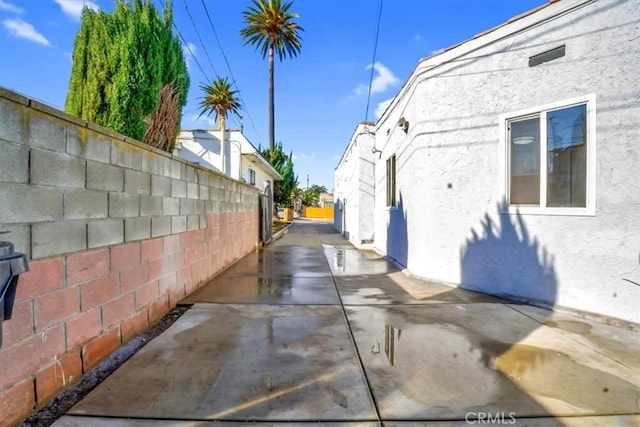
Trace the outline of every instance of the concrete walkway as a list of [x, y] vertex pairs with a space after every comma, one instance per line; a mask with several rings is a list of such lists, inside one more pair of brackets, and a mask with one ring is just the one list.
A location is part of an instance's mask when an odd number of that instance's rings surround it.
[[408, 277], [374, 254], [354, 250], [328, 223], [298, 221], [281, 240], [239, 262], [183, 301], [194, 305], [173, 326], [148, 344], [62, 418], [54, 426], [153, 426], [262, 425], [287, 425], [412, 426], [516, 425], [537, 426], [640, 426], [640, 338], [637, 332], [571, 315], [551, 312]]

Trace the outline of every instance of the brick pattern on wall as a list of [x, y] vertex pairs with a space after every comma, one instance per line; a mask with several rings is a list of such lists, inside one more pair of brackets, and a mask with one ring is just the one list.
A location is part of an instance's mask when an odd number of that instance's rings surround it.
[[258, 194], [255, 188], [179, 160], [124, 137], [0, 88], [0, 230], [10, 232], [2, 239], [13, 241], [17, 251], [26, 253], [30, 261], [30, 271], [20, 276], [12, 319], [3, 323], [4, 341], [0, 353], [0, 403], [0, 425], [12, 425], [77, 380], [109, 354], [156, 322], [183, 298], [225, 268], [254, 249], [258, 243]]

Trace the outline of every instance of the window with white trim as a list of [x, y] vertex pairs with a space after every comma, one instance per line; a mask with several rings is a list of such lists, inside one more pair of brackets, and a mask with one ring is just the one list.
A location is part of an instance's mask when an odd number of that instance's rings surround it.
[[580, 100], [546, 106], [535, 110], [503, 117], [506, 130], [505, 152], [506, 156], [506, 197], [509, 207], [516, 207], [525, 213], [590, 214], [594, 214], [595, 168], [595, 96]]
[[248, 184], [253, 185], [255, 185], [255, 181], [256, 177], [255, 175], [255, 171], [249, 168], [247, 171], [247, 180]]
[[396, 207], [396, 158], [395, 154], [386, 159], [386, 185], [387, 193], [386, 195], [387, 207]]

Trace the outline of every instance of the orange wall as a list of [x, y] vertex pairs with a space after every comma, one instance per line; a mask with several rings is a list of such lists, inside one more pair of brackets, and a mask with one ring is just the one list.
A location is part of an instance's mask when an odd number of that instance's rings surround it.
[[305, 207], [303, 213], [303, 217], [312, 218], [333, 219], [334, 215], [334, 208], [309, 207]]

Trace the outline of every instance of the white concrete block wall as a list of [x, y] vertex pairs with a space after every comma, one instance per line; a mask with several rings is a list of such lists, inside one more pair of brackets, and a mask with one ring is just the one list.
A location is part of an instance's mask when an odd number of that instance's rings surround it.
[[[422, 61], [376, 126], [376, 146], [384, 151], [376, 164], [375, 247], [400, 262], [417, 275], [488, 292], [579, 309], [640, 322], [640, 180], [640, 130], [640, 68], [640, 50], [632, 40], [640, 36], [640, 8], [633, 2], [585, 1], [562, 1], [435, 57]], [[500, 115], [579, 97], [596, 94], [596, 216], [498, 213], [504, 196], [503, 174], [505, 166], [501, 160]], [[396, 209], [386, 208], [385, 160], [394, 153], [397, 157], [397, 198], [403, 204]], [[565, 44], [566, 56], [534, 67], [528, 67], [528, 57]], [[396, 125], [401, 116], [410, 122], [407, 135]]]

